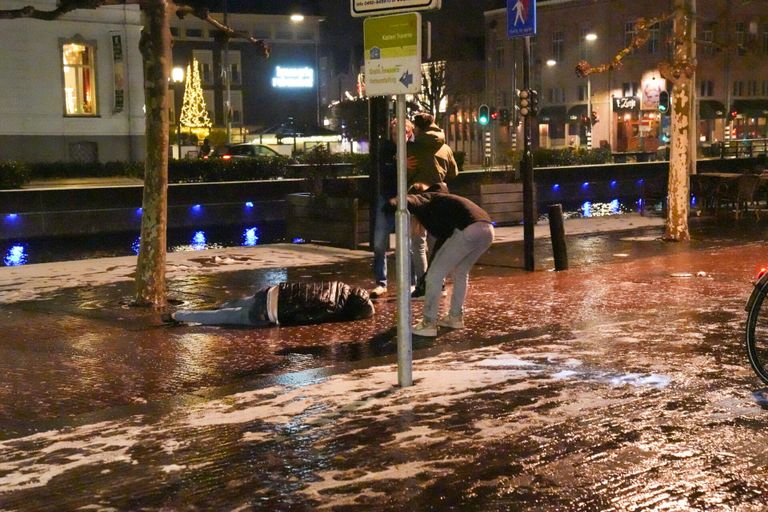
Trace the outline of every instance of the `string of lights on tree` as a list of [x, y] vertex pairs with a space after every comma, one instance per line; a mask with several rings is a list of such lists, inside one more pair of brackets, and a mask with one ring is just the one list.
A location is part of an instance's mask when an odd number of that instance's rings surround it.
[[193, 59], [192, 64], [187, 66], [185, 89], [180, 119], [181, 126], [189, 128], [190, 132], [196, 134], [198, 138], [204, 138], [208, 136], [212, 123], [207, 110], [200, 79], [199, 64], [197, 60]]

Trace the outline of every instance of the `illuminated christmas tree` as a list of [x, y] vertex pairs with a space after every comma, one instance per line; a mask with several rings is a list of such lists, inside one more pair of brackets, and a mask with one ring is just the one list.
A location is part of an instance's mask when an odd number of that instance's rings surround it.
[[199, 139], [203, 139], [207, 137], [210, 131], [212, 124], [207, 110], [200, 79], [199, 64], [197, 60], [193, 59], [192, 64], [187, 66], [185, 89], [180, 120], [181, 126], [188, 128], [190, 132], [196, 134]]

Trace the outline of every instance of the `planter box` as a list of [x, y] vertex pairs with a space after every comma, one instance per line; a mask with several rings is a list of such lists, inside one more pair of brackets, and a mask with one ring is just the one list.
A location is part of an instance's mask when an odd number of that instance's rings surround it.
[[333, 246], [351, 249], [357, 249], [360, 245], [369, 241], [369, 208], [367, 203], [355, 198], [330, 197], [315, 198], [306, 193], [287, 194], [285, 214], [286, 236], [290, 239], [300, 238], [308, 242], [325, 243]]
[[[523, 183], [473, 183], [465, 189], [456, 192], [475, 202], [489, 213], [492, 219], [497, 225], [516, 224], [523, 220]], [[536, 219], [537, 215], [534, 209], [534, 216]]]

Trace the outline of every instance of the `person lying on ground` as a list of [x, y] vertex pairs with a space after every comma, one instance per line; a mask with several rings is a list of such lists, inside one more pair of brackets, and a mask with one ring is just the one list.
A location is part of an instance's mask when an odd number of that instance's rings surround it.
[[166, 321], [181, 323], [194, 323], [208, 325], [241, 325], [255, 327], [302, 325], [339, 321], [348, 321], [369, 318], [374, 314], [375, 310], [366, 290], [337, 281], [327, 282], [285, 283], [261, 288], [253, 295], [225, 303], [215, 310], [179, 310], [170, 315]]

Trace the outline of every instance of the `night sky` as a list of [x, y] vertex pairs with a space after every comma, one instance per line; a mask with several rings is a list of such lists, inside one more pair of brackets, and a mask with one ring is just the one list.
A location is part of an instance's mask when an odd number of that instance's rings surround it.
[[[353, 18], [350, 13], [352, 0], [227, 0], [227, 7], [230, 12], [245, 12], [267, 14], [289, 14], [299, 12], [305, 15], [322, 16], [324, 20], [321, 26], [322, 53], [333, 55], [337, 71], [345, 69], [351, 58], [361, 64], [362, 59], [363, 18]], [[483, 18], [483, 11], [504, 7], [507, 0], [444, 0], [440, 11], [422, 12], [424, 21], [431, 21], [432, 25], [434, 58], [467, 60], [467, 55], [456, 55], [452, 53], [460, 49], [477, 48], [476, 55], [470, 55], [470, 59], [482, 56]], [[224, 0], [185, 0], [189, 3], [199, 3], [207, 5], [212, 11], [221, 12], [224, 7]]]

